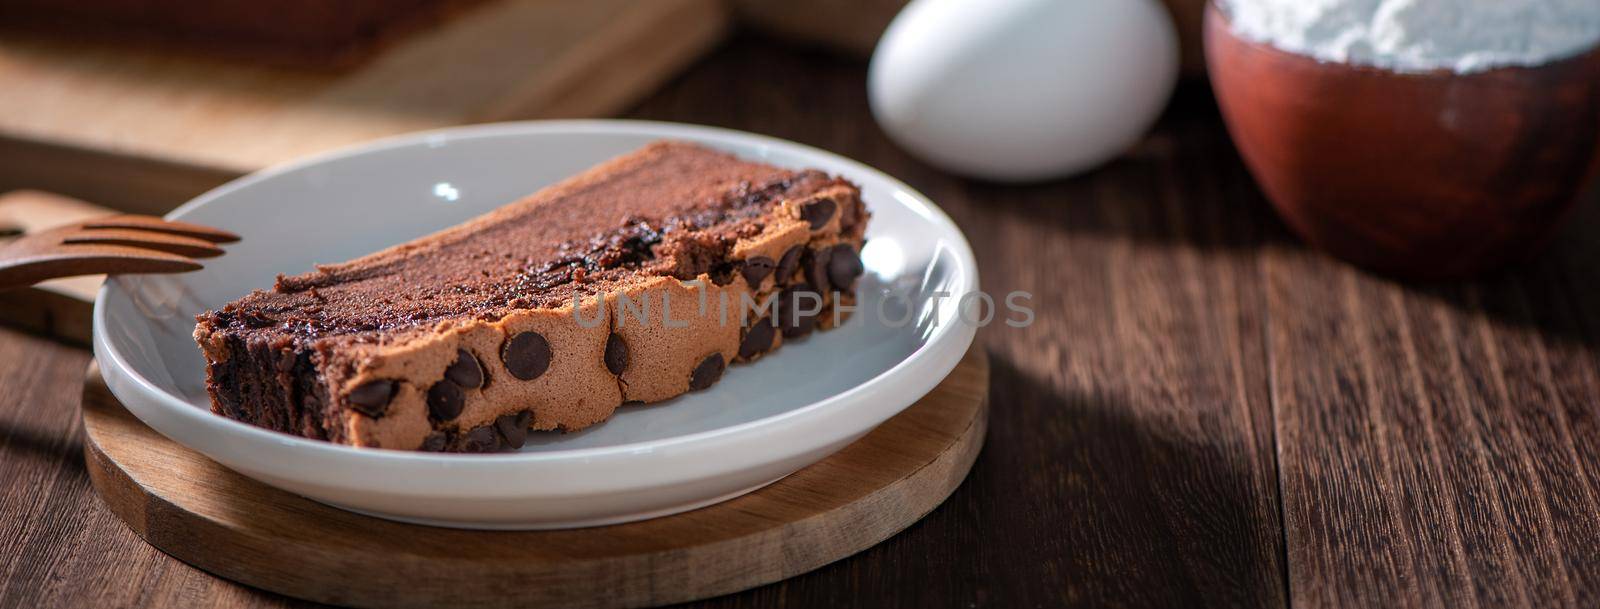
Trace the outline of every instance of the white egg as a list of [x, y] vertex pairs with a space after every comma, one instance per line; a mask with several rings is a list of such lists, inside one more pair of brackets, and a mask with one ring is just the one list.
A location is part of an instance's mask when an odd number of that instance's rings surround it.
[[1024, 181], [1064, 176], [1093, 168], [1125, 151], [1147, 131], [1165, 106], [1178, 79], [1179, 51], [1171, 16], [1157, 0], [914, 0], [897, 16], [878, 45], [869, 70], [869, 96], [876, 119], [895, 141], [926, 161], [956, 173], [997, 180]]

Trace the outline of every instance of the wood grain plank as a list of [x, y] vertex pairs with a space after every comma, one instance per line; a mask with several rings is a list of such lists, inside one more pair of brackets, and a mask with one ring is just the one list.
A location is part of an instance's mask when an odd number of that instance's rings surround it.
[[0, 328], [0, 362], [7, 363], [0, 373], [0, 518], [0, 607], [250, 606], [255, 607], [304, 606], [300, 603], [228, 583], [168, 557], [136, 537], [117, 517], [105, 509], [91, 488], [84, 469], [74, 386], [81, 394], [82, 372], [72, 373], [71, 366], [84, 367], [91, 356], [85, 351]]
[[239, 176], [241, 172], [140, 158], [72, 146], [47, 143], [0, 135], [0, 191], [36, 189], [79, 198], [122, 211], [154, 215], [164, 214], [186, 201]]
[[1593, 339], [1585, 327], [1595, 309], [1576, 304], [1561, 267], [1575, 263], [1594, 268], [1565, 247], [1537, 262], [1473, 284], [1407, 285], [1375, 277], [1306, 251], [1278, 246], [1263, 253], [1262, 266], [1268, 285], [1269, 335], [1291, 588], [1295, 606], [1514, 607], [1593, 607], [1600, 589], [1600, 504], [1594, 469], [1599, 466], [1593, 407], [1599, 401]]

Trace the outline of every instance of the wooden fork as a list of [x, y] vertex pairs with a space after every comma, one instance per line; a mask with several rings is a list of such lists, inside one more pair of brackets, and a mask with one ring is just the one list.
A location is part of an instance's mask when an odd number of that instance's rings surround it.
[[171, 221], [151, 216], [125, 214], [101, 217], [23, 235], [0, 245], [0, 289], [28, 286], [47, 279], [80, 275], [142, 273], [170, 273], [197, 270], [203, 267], [194, 259], [220, 256], [223, 252], [216, 244], [238, 241], [239, 237], [226, 231], [195, 224]]

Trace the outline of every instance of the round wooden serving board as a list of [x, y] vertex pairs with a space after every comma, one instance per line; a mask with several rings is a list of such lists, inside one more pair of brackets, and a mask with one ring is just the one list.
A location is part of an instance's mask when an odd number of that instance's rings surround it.
[[512, 606], [533, 607], [629, 607], [674, 603], [735, 592], [798, 575], [866, 549], [908, 527], [939, 505], [964, 479], [983, 444], [987, 424], [988, 358], [976, 346], [944, 381], [928, 395], [857, 442], [826, 459], [746, 496], [690, 512], [636, 523], [575, 530], [515, 532], [456, 530], [398, 523], [339, 510], [273, 488], [240, 475], [168, 439], [138, 421], [111, 396], [93, 367], [87, 378], [82, 410], [87, 465], [93, 482], [110, 509], [141, 537], [166, 553], [219, 576], [302, 599], [364, 607]]

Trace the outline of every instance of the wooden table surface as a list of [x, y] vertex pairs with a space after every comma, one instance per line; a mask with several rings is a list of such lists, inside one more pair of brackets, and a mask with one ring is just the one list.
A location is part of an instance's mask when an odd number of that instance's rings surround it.
[[[979, 336], [993, 357], [993, 416], [987, 447], [964, 486], [925, 520], [876, 548], [799, 578], [704, 603], [708, 606], [1268, 606], [1591, 607], [1600, 605], [1600, 249], [1594, 204], [1585, 208], [1543, 258], [1497, 277], [1466, 284], [1408, 285], [1369, 275], [1305, 249], [1275, 220], [1239, 163], [1204, 89], [1184, 90], [1155, 133], [1126, 158], [1083, 177], [1032, 186], [998, 186], [948, 177], [900, 153], [873, 124], [867, 107], [862, 64], [741, 37], [637, 108], [637, 117], [723, 125], [788, 138], [843, 153], [901, 177], [945, 207], [973, 240], [986, 290], [1033, 292], [1038, 321], [1025, 331], [993, 326]], [[88, 353], [6, 329], [0, 332], [0, 605], [22, 607], [161, 606], [277, 607], [299, 602], [225, 582], [169, 558], [140, 541], [100, 505], [83, 470], [76, 404]]]

